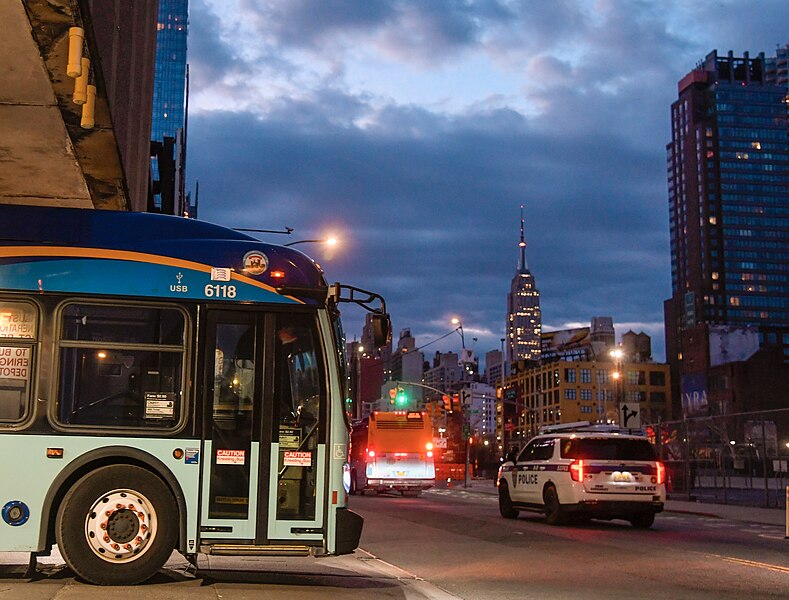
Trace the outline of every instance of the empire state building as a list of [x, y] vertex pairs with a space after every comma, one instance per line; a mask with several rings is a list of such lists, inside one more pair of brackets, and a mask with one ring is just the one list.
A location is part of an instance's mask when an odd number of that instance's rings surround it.
[[508, 365], [520, 360], [539, 360], [541, 348], [541, 325], [540, 294], [534, 278], [527, 265], [525, 250], [523, 208], [521, 206], [521, 216], [519, 250], [519, 264], [511, 283], [511, 289], [507, 299], [508, 303], [507, 326], [507, 361]]

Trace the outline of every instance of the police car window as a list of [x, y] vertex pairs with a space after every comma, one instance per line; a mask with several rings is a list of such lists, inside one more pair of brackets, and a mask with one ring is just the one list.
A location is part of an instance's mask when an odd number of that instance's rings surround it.
[[650, 443], [646, 440], [620, 438], [616, 439], [612, 438], [576, 438], [565, 441], [561, 448], [561, 458], [582, 459], [617, 460], [637, 460], [652, 461], [657, 459], [653, 448]]
[[553, 455], [554, 441], [553, 439], [545, 439], [537, 442], [534, 447], [533, 460], [547, 460], [551, 459]]
[[518, 457], [518, 462], [522, 462], [526, 461], [533, 460], [533, 456], [534, 450], [536, 443], [535, 441], [531, 442], [523, 449]]

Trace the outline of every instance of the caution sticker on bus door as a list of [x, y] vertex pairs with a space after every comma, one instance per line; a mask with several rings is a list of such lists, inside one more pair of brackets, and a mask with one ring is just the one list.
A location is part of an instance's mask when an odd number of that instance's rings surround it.
[[216, 454], [216, 465], [245, 465], [245, 450], [235, 450], [217, 449]]
[[284, 466], [294, 466], [307, 467], [311, 466], [312, 460], [311, 461], [312, 452], [286, 451], [284, 454]]

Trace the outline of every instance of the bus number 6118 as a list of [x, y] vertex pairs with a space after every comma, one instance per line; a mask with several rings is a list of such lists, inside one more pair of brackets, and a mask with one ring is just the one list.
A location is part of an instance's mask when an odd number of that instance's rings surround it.
[[236, 286], [232, 285], [216, 284], [206, 284], [204, 291], [205, 297], [229, 298], [231, 299], [236, 297]]

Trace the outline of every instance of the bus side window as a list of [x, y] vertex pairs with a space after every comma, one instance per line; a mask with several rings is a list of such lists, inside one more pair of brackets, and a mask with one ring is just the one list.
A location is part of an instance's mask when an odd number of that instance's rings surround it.
[[28, 408], [33, 374], [33, 361], [37, 328], [37, 311], [34, 305], [24, 302], [0, 301], [0, 423], [12, 423], [22, 421], [28, 412]]
[[185, 315], [180, 310], [168, 307], [124, 304], [70, 303], [65, 306], [60, 314], [59, 367], [57, 418], [63, 425], [104, 426], [166, 429], [174, 427], [179, 422], [181, 411], [181, 390], [185, 357]]

